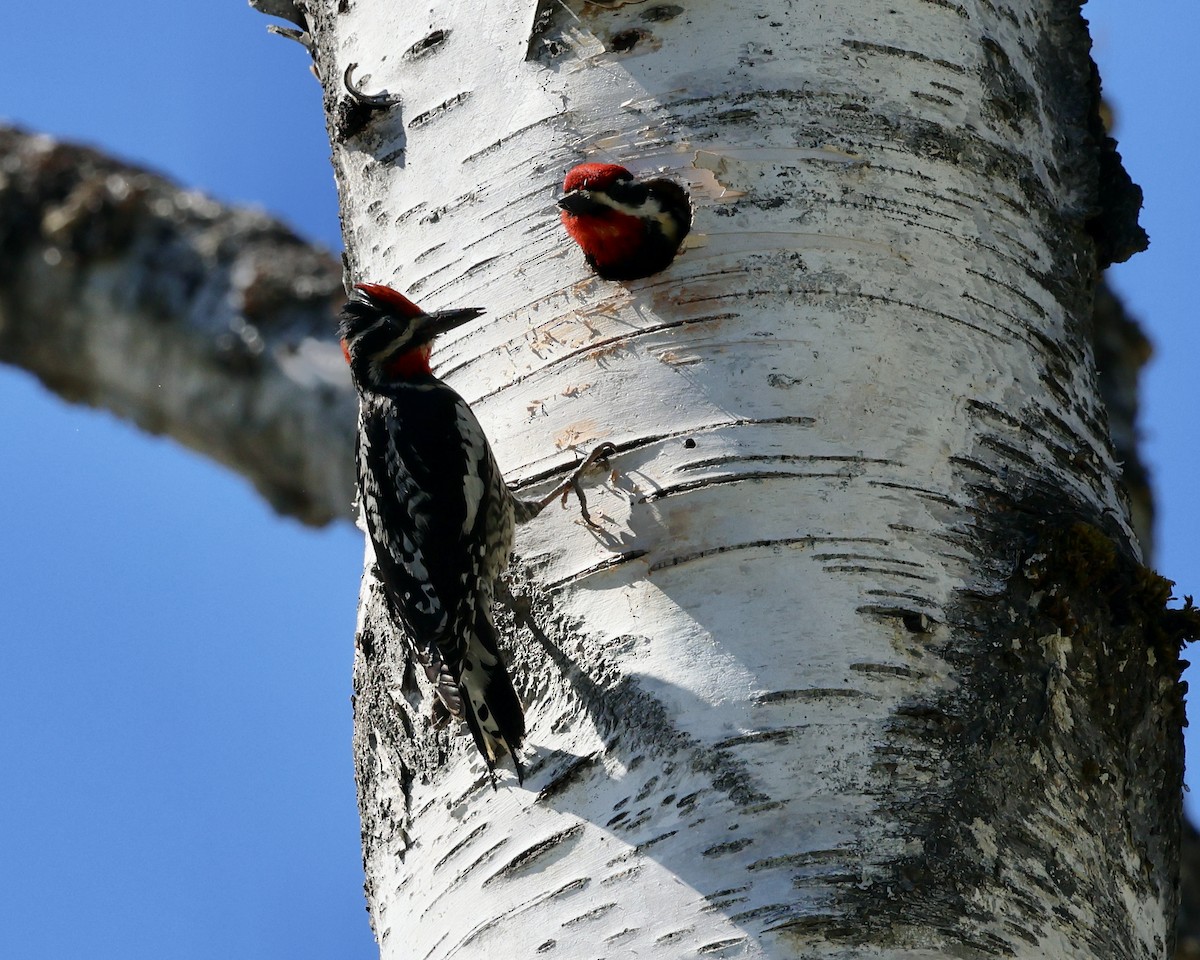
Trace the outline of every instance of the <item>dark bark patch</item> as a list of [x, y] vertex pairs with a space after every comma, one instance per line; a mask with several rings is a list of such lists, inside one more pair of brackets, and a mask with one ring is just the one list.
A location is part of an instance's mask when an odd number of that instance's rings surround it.
[[[1044, 551], [1026, 561], [1025, 576], [1046, 592], [1037, 608], [1069, 637], [1088, 629], [1087, 608], [1098, 610], [1116, 629], [1132, 631], [1132, 640], [1140, 638], [1146, 650], [1168, 663], [1176, 662], [1181, 644], [1200, 638], [1200, 611], [1194, 607], [1192, 597], [1186, 597], [1183, 608], [1169, 608], [1173, 583], [1130, 559], [1097, 527], [1078, 521], [1047, 536]], [[1184, 719], [1181, 700], [1174, 718], [1182, 726]], [[1106, 691], [1117, 697], [1122, 692], [1114, 688]]]
[[1033, 87], [1018, 71], [1001, 45], [990, 37], [984, 37], [979, 41], [986, 57], [981, 76], [986, 96], [983, 106], [995, 116], [1008, 124], [1019, 133], [1024, 133], [1025, 125], [1036, 118], [1037, 99]]
[[567, 790], [575, 783], [580, 781], [590, 769], [594, 765], [602, 760], [602, 755], [599, 751], [588, 755], [575, 758], [563, 768], [552, 775], [549, 781], [540, 791], [537, 796], [537, 802], [545, 803]]
[[403, 58], [407, 60], [413, 60], [423, 57], [436, 51], [450, 38], [451, 30], [435, 29], [405, 51]]
[[335, 142], [340, 144], [361, 134], [378, 113], [375, 109], [349, 96], [339, 97], [330, 112], [330, 126]]
[[1039, 74], [1034, 83], [1043, 91], [1042, 112], [1047, 115], [1043, 121], [1063, 130], [1061, 156], [1056, 169], [1068, 180], [1067, 193], [1077, 193], [1080, 199], [1074, 215], [1080, 217], [1094, 245], [1096, 265], [1100, 270], [1147, 248], [1150, 239], [1137, 220], [1142, 203], [1142, 192], [1124, 169], [1115, 139], [1110, 138], [1102, 117], [1101, 85], [1098, 71], [1090, 56], [1090, 39], [1084, 19], [1075, 4], [1065, 5], [1057, 20], [1039, 34], [1034, 65]]
[[652, 7], [641, 14], [642, 19], [651, 22], [665, 22], [675, 18], [685, 11], [682, 6], [671, 4], [665, 4]]
[[462, 91], [430, 109], [414, 116], [407, 126], [411, 129], [415, 129], [427, 124], [470, 99], [471, 91]]
[[[915, 852], [896, 856], [880, 879], [844, 887], [844, 904], [874, 930], [901, 930], [907, 923], [937, 924], [964, 955], [1008, 955], [986, 929], [1000, 922], [1033, 945], [1055, 931], [1095, 956], [1140, 958], [1138, 925], [1125, 896], [1144, 902], [1171, 901], [1182, 779], [1183, 688], [1178, 645], [1200, 634], [1200, 614], [1188, 600], [1182, 609], [1167, 609], [1170, 584], [1135, 561], [1131, 552], [1096, 523], [1068, 515], [1060, 492], [1016, 502], [999, 497], [996, 511], [977, 521], [988, 544], [981, 555], [1013, 558], [997, 589], [964, 594], [950, 614], [950, 630], [935, 635], [936, 652], [953, 666], [956, 688], [907, 701], [896, 710], [876, 768], [887, 772], [895, 785], [879, 814], [901, 824], [895, 839]], [[1061, 910], [1062, 903], [1088, 903], [1087, 921]], [[1013, 897], [1012, 878], [1020, 877], [1037, 896]], [[1007, 903], [1003, 919], [985, 905]], [[862, 931], [847, 931], [847, 940], [861, 943]]]
[[609, 48], [615, 52], [622, 53], [631, 51], [642, 40], [649, 36], [646, 32], [635, 28], [630, 28], [614, 34], [610, 39]]
[[702, 856], [709, 858], [721, 856], [732, 853], [735, 853], [749, 846], [753, 841], [748, 838], [741, 838], [736, 840], [730, 841], [712, 846], [706, 849], [702, 852]]
[[577, 839], [584, 830], [583, 824], [576, 824], [531, 846], [500, 867], [496, 872], [484, 880], [481, 885], [486, 887], [498, 879], [511, 876], [541, 859], [565, 843]]

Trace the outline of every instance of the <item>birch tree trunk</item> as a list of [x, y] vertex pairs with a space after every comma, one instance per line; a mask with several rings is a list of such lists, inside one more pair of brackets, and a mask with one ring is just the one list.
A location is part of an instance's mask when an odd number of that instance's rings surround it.
[[[1181, 777], [1178, 623], [1162, 613], [1167, 587], [1143, 570], [1121, 498], [1086, 335], [1098, 263], [1138, 247], [1137, 200], [1098, 124], [1085, 23], [1070, 2], [915, 2], [516, 3], [313, 3], [305, 18], [326, 96], [351, 277], [392, 283], [428, 308], [482, 304], [489, 315], [435, 351], [437, 369], [473, 403], [513, 481], [533, 492], [566, 473], [576, 448], [611, 439], [620, 451], [613, 477], [592, 500], [599, 532], [556, 510], [520, 532], [514, 582], [537, 626], [504, 622], [511, 664], [531, 720], [526, 781], [492, 789], [464, 731], [431, 729], [430, 693], [387, 621], [367, 563], [355, 671], [356, 750], [370, 911], [383, 957], [1161, 957], [1170, 945]], [[687, 182], [697, 209], [690, 246], [667, 272], [632, 284], [597, 281], [558, 226], [553, 200], [564, 171], [580, 160], [613, 161]]]

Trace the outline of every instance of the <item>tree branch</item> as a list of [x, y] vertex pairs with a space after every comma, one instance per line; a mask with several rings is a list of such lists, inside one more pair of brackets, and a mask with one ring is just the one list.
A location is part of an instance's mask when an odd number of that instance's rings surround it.
[[288, 227], [258, 211], [228, 207], [145, 170], [106, 157], [96, 151], [0, 125], [0, 361], [26, 369], [66, 400], [106, 409], [153, 433], [164, 433], [246, 476], [275, 509], [313, 526], [351, 517], [355, 400], [334, 334], [333, 311], [343, 294], [340, 266], [332, 255], [299, 239]]

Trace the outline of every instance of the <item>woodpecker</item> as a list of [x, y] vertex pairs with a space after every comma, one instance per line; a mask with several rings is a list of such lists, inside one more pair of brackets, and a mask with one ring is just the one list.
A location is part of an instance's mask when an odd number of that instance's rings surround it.
[[524, 712], [500, 653], [491, 611], [498, 580], [510, 560], [515, 523], [526, 521], [573, 488], [585, 505], [577, 480], [585, 469], [613, 452], [612, 444], [602, 444], [551, 494], [538, 502], [518, 499], [506, 483], [479, 422], [464, 399], [431, 372], [430, 355], [434, 337], [484, 313], [480, 308], [466, 308], [427, 313], [390, 287], [373, 283], [358, 283], [340, 315], [339, 336], [361, 402], [356, 454], [361, 509], [375, 554], [378, 575], [393, 616], [409, 639], [446, 713], [464, 719], [494, 781], [495, 762], [505, 753], [510, 755], [519, 780], [524, 777], [518, 754], [526, 731]]
[[563, 185], [564, 195], [558, 202], [561, 220], [568, 233], [583, 250], [587, 262], [600, 277], [607, 280], [630, 280], [649, 276], [664, 269], [672, 262], [691, 227], [692, 215], [688, 193], [675, 182], [661, 178], [638, 182], [626, 168], [617, 165], [590, 163], [574, 167], [567, 175]]

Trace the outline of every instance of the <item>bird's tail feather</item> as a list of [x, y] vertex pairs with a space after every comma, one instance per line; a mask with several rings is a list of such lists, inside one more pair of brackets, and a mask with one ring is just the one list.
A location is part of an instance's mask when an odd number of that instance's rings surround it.
[[476, 629], [465, 654], [459, 689], [463, 708], [462, 713], [478, 749], [491, 770], [504, 751], [511, 756], [519, 782], [523, 782], [523, 769], [517, 754], [526, 733], [524, 711], [499, 651], [495, 629], [486, 614], [481, 612], [476, 619]]

